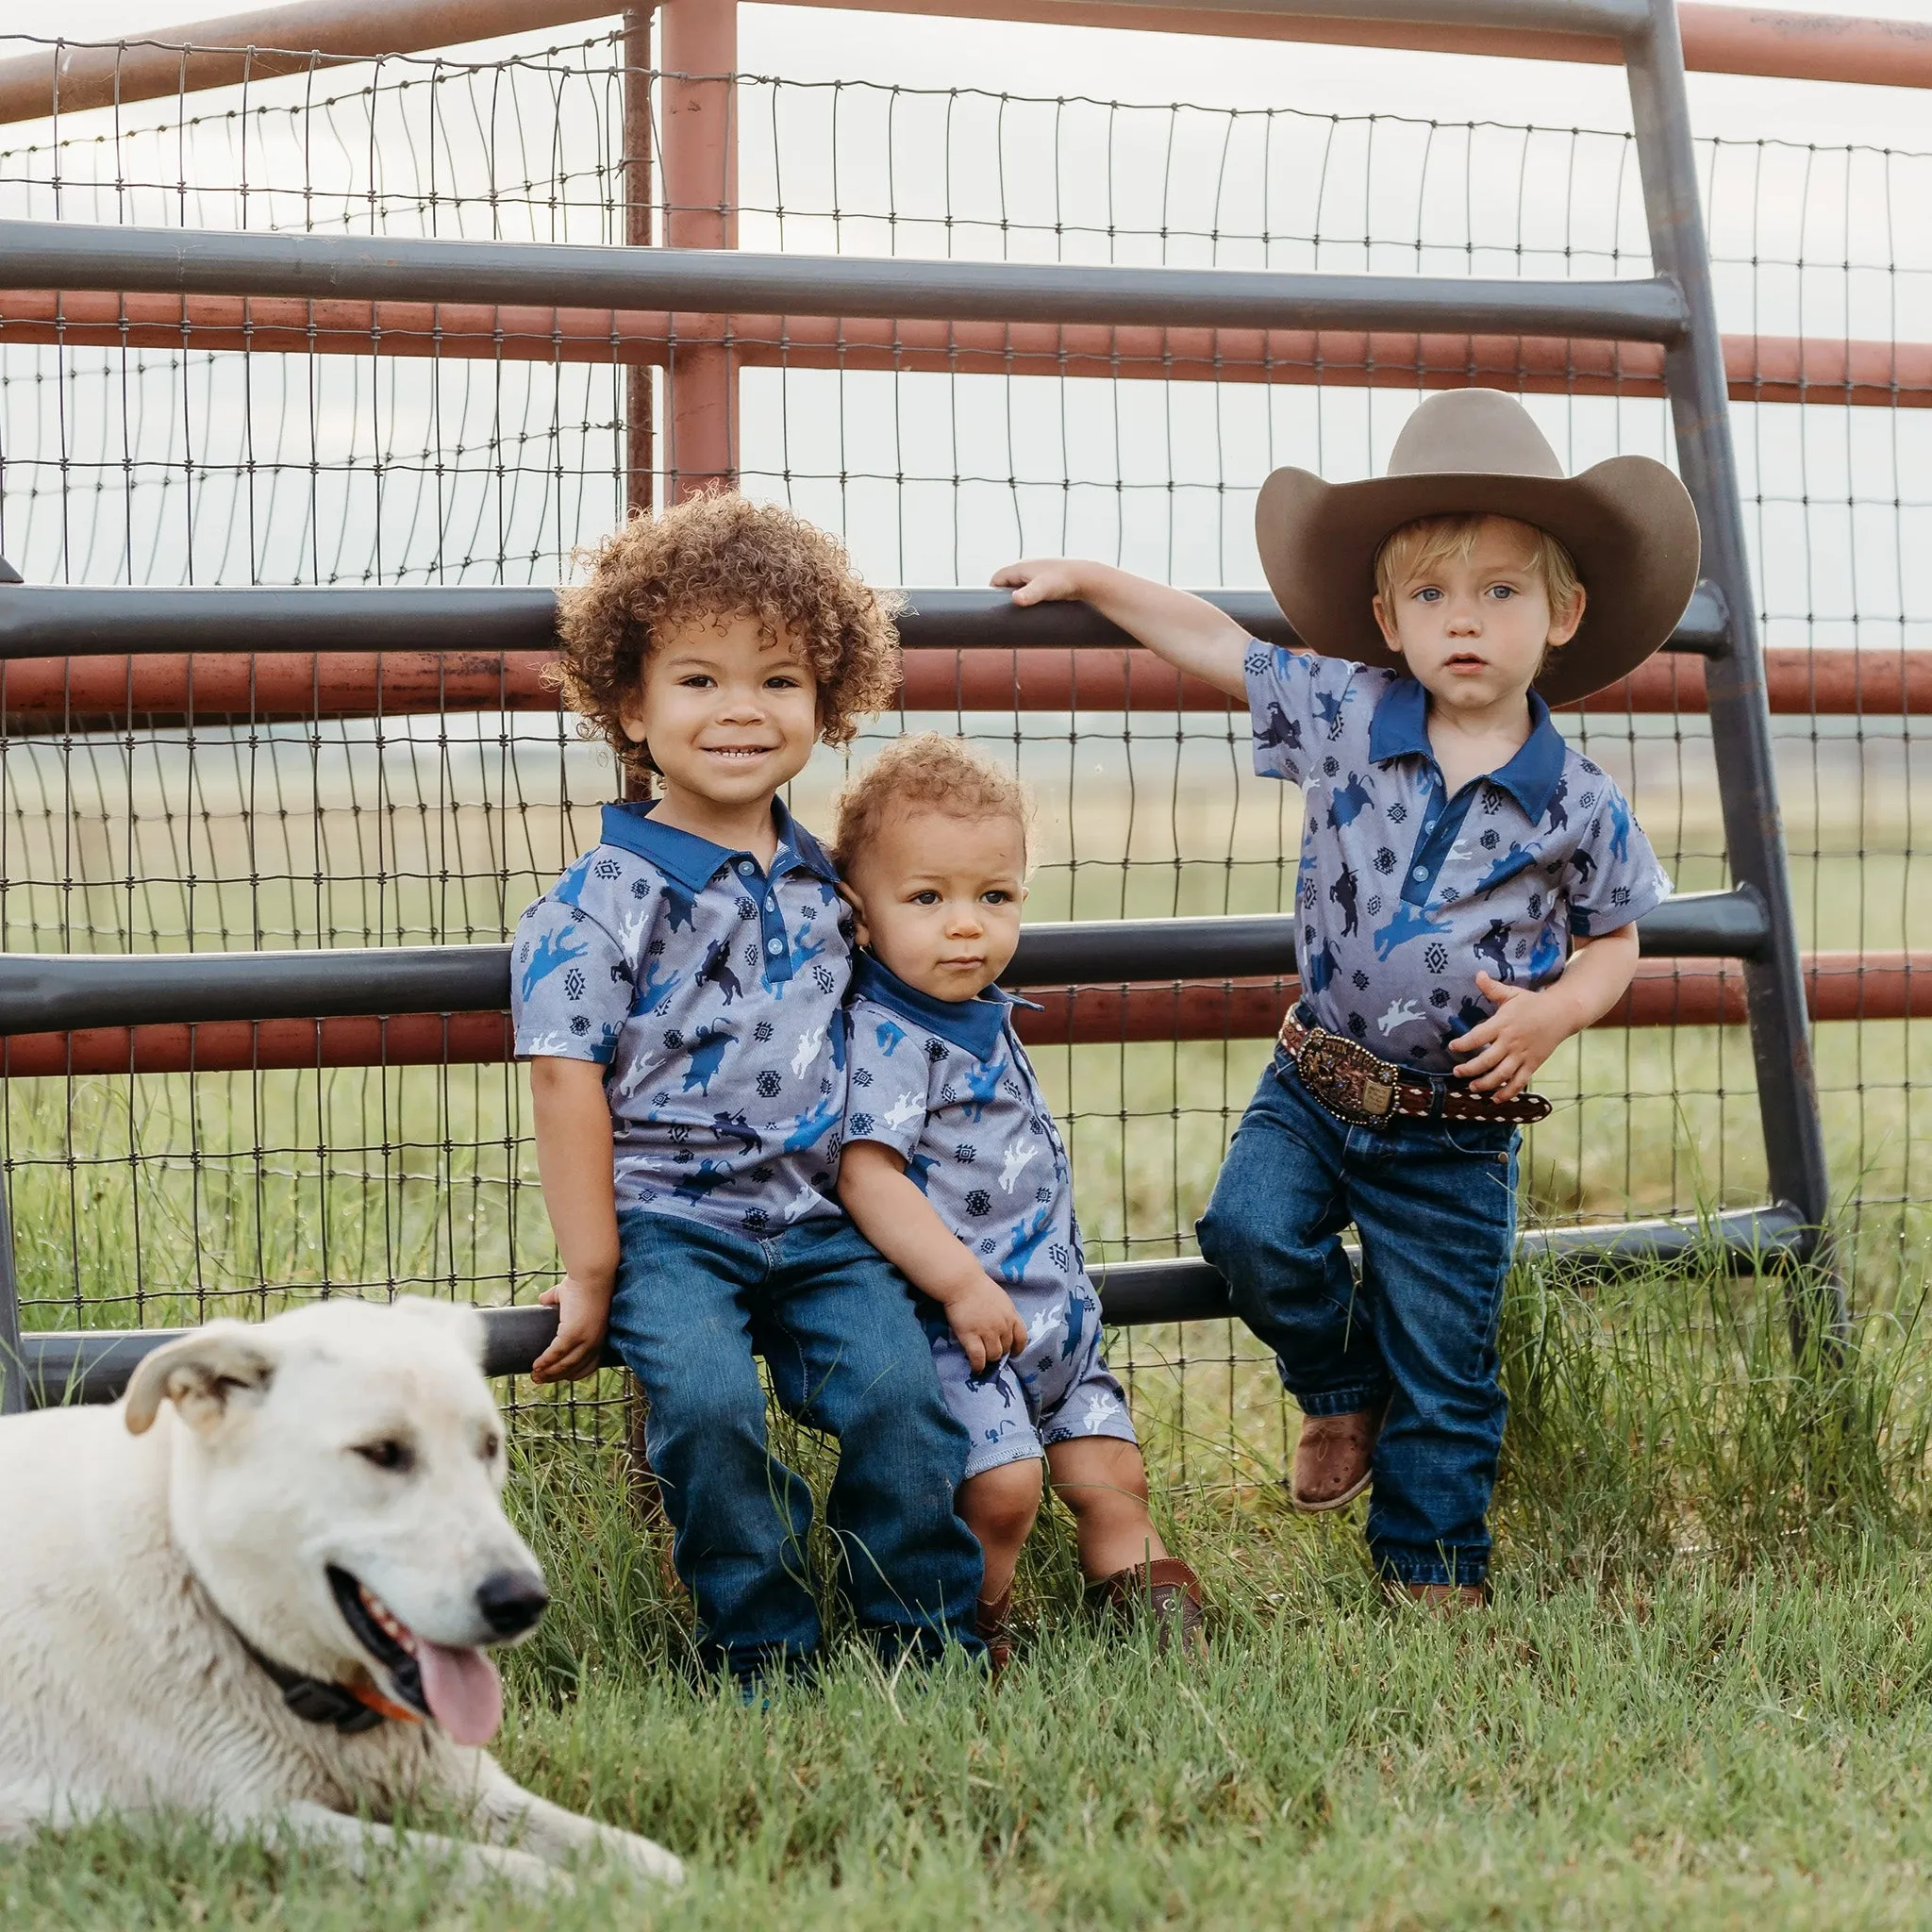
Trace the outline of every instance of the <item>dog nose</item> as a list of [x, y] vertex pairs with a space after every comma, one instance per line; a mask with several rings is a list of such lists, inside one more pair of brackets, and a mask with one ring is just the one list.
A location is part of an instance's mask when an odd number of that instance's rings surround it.
[[476, 1591], [476, 1602], [490, 1628], [500, 1636], [514, 1636], [531, 1627], [545, 1611], [550, 1596], [541, 1577], [534, 1574], [503, 1571], [487, 1577]]

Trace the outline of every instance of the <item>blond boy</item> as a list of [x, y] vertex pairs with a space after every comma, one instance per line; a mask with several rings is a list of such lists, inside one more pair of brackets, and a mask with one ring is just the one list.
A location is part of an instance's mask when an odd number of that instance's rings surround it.
[[[1495, 1344], [1503, 1288], [1513, 1254], [1519, 1127], [1549, 1111], [1529, 1082], [1557, 1045], [1621, 1000], [1639, 958], [1636, 924], [1671, 888], [1616, 785], [1560, 736], [1548, 709], [1622, 677], [1663, 642], [1683, 612], [1697, 575], [1697, 519], [1676, 477], [1642, 457], [1615, 458], [1570, 479], [1522, 405], [1491, 390], [1432, 396], [1409, 419], [1383, 477], [1337, 486], [1298, 469], [1271, 476], [1257, 503], [1257, 542], [1272, 589], [1307, 650], [1265, 647], [1204, 601], [1102, 565], [1060, 560], [1017, 563], [997, 575], [1020, 602], [1084, 598], [1169, 661], [1250, 705], [1257, 771], [1301, 786], [1307, 808], [1295, 897], [1302, 996], [1236, 1135], [1199, 1232], [1203, 1254], [1226, 1275], [1236, 1310], [1271, 1347], [1306, 1418], [1290, 1491], [1302, 1509], [1338, 1509], [1370, 1487], [1369, 1552], [1391, 1589], [1439, 1605], [1483, 1600], [1491, 1554], [1487, 1516], [1506, 1415]], [[1351, 1221], [1361, 1239], [1361, 1279], [1355, 1281], [1340, 1239]]]

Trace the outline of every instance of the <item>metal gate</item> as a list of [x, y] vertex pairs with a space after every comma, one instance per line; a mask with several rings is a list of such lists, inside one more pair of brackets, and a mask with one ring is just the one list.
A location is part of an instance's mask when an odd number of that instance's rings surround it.
[[[734, 339], [757, 317], [782, 330], [1050, 329], [1068, 330], [1380, 332], [1557, 345], [1607, 341], [1659, 349], [1681, 470], [1704, 525], [1706, 578], [1669, 649], [1702, 669], [1733, 885], [1677, 898], [1642, 924], [1646, 957], [1740, 961], [1770, 1188], [1767, 1202], [1704, 1217], [1541, 1230], [1529, 1243], [1586, 1267], [1720, 1247], [1740, 1266], [1816, 1256], [1831, 1201], [1772, 757], [1765, 663], [1757, 630], [1675, 12], [1668, 0], [1478, 0], [1431, 10], [1404, 1], [1297, 8], [1365, 33], [1376, 21], [1591, 36], [1620, 50], [1628, 71], [1654, 275], [1644, 278], [1511, 280], [759, 254], [736, 249], [729, 99], [735, 47], [729, 4], [672, 0], [661, 10], [666, 245], [649, 247], [646, 127], [647, 20], [634, 16], [625, 121], [627, 246], [284, 234], [0, 220], [7, 281], [79, 312], [105, 295], [118, 331], [191, 312], [251, 347], [290, 346], [353, 308], [372, 329], [415, 304], [437, 331], [502, 326], [506, 308], [598, 314], [658, 330], [667, 379], [666, 480], [680, 492], [738, 471]], [[0, 961], [0, 1018], [11, 1069], [413, 1063], [504, 1058], [508, 951], [501, 944], [116, 957], [18, 954]], [[127, 691], [146, 673], [218, 686], [232, 658], [258, 702], [253, 660], [267, 635], [309, 683], [425, 679], [441, 700], [464, 683], [479, 704], [527, 698], [552, 627], [550, 593], [495, 588], [240, 590], [77, 589], [13, 583], [0, 589], [0, 665], [63, 659], [69, 700], [95, 659]], [[1031, 925], [1010, 978], [1041, 990], [1055, 1039], [1165, 1038], [1187, 1024], [1186, 1007], [1278, 1012], [1293, 968], [1293, 919], [1273, 914]], [[1013, 610], [996, 592], [909, 591], [908, 684], [961, 703], [974, 681], [1129, 689], [1144, 677], [1120, 635], [1082, 609]], [[6, 1379], [8, 1407], [61, 1391], [109, 1397], [161, 1331], [21, 1335], [10, 1241], [0, 1245], [0, 1344], [27, 1369]], [[1108, 1321], [1125, 1325], [1226, 1316], [1223, 1285], [1198, 1258], [1119, 1262], [1098, 1272]], [[516, 1372], [542, 1347], [545, 1311], [491, 1310], [493, 1370]], [[626, 415], [633, 506], [647, 498], [654, 470], [649, 387], [631, 379]], [[1258, 636], [1290, 636], [1266, 597], [1211, 592]], [[123, 55], [107, 65], [117, 85], [142, 71]], [[96, 86], [81, 66], [60, 87]]]

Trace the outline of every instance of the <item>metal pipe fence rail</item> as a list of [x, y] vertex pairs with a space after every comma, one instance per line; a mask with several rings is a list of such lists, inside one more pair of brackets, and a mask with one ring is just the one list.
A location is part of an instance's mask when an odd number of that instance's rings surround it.
[[[458, 709], [555, 711], [558, 696], [541, 674], [554, 654], [555, 594], [547, 589], [491, 586], [213, 588], [25, 586], [0, 561], [0, 712], [12, 733], [152, 728], [158, 722], [308, 723], [333, 717], [432, 715]], [[900, 638], [908, 653], [900, 702], [908, 709], [1227, 711], [1225, 694], [1168, 669], [1084, 606], [1015, 607], [1002, 591], [952, 588], [901, 591]], [[1765, 652], [1769, 708], [1781, 715], [1932, 714], [1932, 658], [1874, 648], [1816, 651], [1783, 648]], [[1610, 714], [1698, 713], [1707, 704], [1703, 663], [1724, 648], [1723, 602], [1703, 585], [1658, 659], [1567, 709]], [[1264, 641], [1298, 641], [1266, 591], [1197, 591]]]
[[[1556, 1228], [1532, 1230], [1521, 1241], [1524, 1256], [1541, 1266], [1600, 1276], [1717, 1259], [1737, 1272], [1777, 1270], [1801, 1253], [1807, 1234], [1791, 1208], [1775, 1207], [1721, 1211], [1696, 1222], [1659, 1219], [1595, 1229]], [[120, 1398], [142, 1357], [186, 1331], [177, 1329], [102, 1330], [18, 1336], [9, 1349], [5, 1325], [0, 1325], [0, 1369], [11, 1358], [20, 1370], [7, 1378], [21, 1408], [69, 1403], [110, 1403]], [[1097, 1264], [1091, 1271], [1106, 1324], [1119, 1328], [1233, 1319], [1225, 1283], [1206, 1261], [1178, 1259]], [[558, 1316], [546, 1307], [481, 1309], [485, 1329], [484, 1372], [494, 1377], [524, 1375], [554, 1337]], [[606, 1351], [604, 1367], [621, 1367], [614, 1353]]]
[[[125, 1027], [433, 1010], [446, 1019], [464, 1008], [501, 1008], [508, 1002], [509, 947], [472, 946], [123, 958], [0, 957], [0, 1035], [107, 1025]], [[1022, 988], [1168, 978], [1175, 981], [1293, 973], [1295, 920], [1272, 917], [1046, 924], [1026, 928], [1006, 983]], [[1817, 1232], [1794, 1207], [1782, 1204], [1700, 1218], [1531, 1231], [1523, 1249], [1536, 1259], [1598, 1274], [1716, 1255], [1731, 1269], [1757, 1269], [1805, 1257]], [[0, 1223], [0, 1374], [9, 1351], [20, 1368], [0, 1385], [0, 1413], [43, 1400], [115, 1400], [140, 1356], [167, 1338], [165, 1330], [21, 1337], [10, 1240]], [[1674, 899], [1639, 924], [1645, 951], [1655, 958], [1756, 958], [1771, 940], [1761, 899], [1748, 887]], [[1227, 1318], [1225, 1284], [1205, 1260], [1182, 1258], [1098, 1267], [1104, 1319], [1120, 1327]], [[490, 1310], [491, 1374], [524, 1374], [554, 1332], [555, 1315], [544, 1309]]]
[[[0, 62], [0, 125], [317, 71], [335, 65], [447, 47], [458, 30], [470, 42], [606, 18], [609, 0], [465, 0], [458, 14], [446, 0], [295, 0], [268, 11], [230, 15], [168, 29], [168, 39], [55, 40], [45, 51]], [[1583, 9], [1557, 6], [1518, 9], [1499, 22], [1407, 5], [1397, 8], [1190, 4], [1190, 0], [876, 0], [881, 11], [941, 12], [949, 17], [1151, 30], [1608, 64], [1620, 58], [1615, 42], [1588, 31]], [[1918, 22], [1685, 1], [1678, 8], [1685, 66], [1695, 71], [1907, 87], [1932, 87], [1932, 25]]]

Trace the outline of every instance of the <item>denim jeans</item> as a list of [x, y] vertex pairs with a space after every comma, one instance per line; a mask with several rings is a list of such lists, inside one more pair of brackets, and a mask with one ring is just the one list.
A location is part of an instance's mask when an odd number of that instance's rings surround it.
[[[1344, 1414], [1389, 1403], [1374, 1456], [1367, 1541], [1379, 1573], [1405, 1583], [1480, 1583], [1487, 1574], [1490, 1547], [1486, 1520], [1506, 1419], [1496, 1344], [1502, 1293], [1514, 1249], [1518, 1130], [1505, 1124], [1398, 1120], [1383, 1129], [1351, 1126], [1334, 1118], [1309, 1094], [1285, 1053], [1278, 1051], [1241, 1120], [1198, 1233], [1202, 1253], [1227, 1278], [1236, 1313], [1276, 1355], [1282, 1379], [1307, 1416]], [[1363, 1262], [1358, 1289], [1340, 1241], [1351, 1220], [1358, 1232]]]
[[884, 1649], [935, 1656], [949, 1640], [976, 1654], [975, 1609], [982, 1571], [980, 1547], [953, 1507], [967, 1457], [967, 1433], [948, 1413], [908, 1283], [845, 1219], [817, 1218], [765, 1239], [732, 1235], [680, 1217], [636, 1209], [619, 1216], [621, 1258], [608, 1334], [648, 1400], [647, 1446], [675, 1533], [673, 1560], [694, 1598], [702, 1659], [746, 1679], [809, 1660], [823, 1635], [809, 1583], [806, 1541], [813, 1518], [809, 1486], [768, 1449], [766, 1400], [753, 1357], [764, 1357], [777, 1398], [789, 1413], [838, 1439], [841, 1454], [826, 1509], [850, 1598], [865, 1633]]

